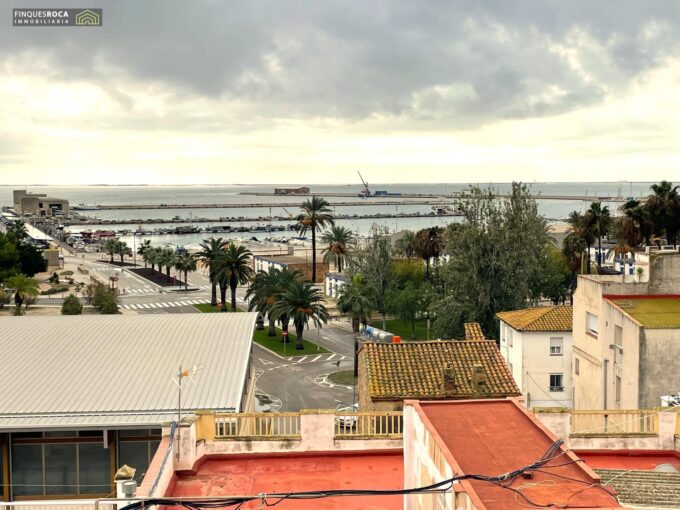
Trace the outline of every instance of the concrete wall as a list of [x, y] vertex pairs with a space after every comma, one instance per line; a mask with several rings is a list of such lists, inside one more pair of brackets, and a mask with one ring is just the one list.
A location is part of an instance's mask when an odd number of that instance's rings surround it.
[[651, 252], [650, 257], [650, 275], [648, 292], [651, 294], [671, 294], [680, 292], [680, 254], [676, 252], [674, 253]]
[[[644, 329], [641, 340], [639, 370], [641, 382], [639, 392], [639, 408], [652, 408], [660, 405], [660, 397], [671, 392], [676, 393], [680, 391], [680, 329]], [[624, 349], [624, 359], [626, 354]]]

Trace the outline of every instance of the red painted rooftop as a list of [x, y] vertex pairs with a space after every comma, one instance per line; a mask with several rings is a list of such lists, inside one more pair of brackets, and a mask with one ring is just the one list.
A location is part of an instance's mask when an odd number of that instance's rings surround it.
[[[195, 473], [179, 473], [170, 497], [207, 496], [255, 495], [261, 493], [346, 489], [371, 489], [394, 490], [403, 488], [403, 456], [400, 452], [296, 455], [256, 455], [248, 456], [208, 457], [197, 469]], [[346, 496], [311, 500], [283, 500], [276, 509], [331, 509], [354, 510], [403, 509], [403, 496]], [[246, 509], [259, 508], [259, 502], [251, 502], [240, 508]]]
[[[438, 437], [449, 462], [454, 470], [465, 474], [500, 475], [528, 465], [539, 459], [556, 439], [549, 431], [512, 400], [478, 400], [473, 401], [439, 402], [419, 402], [421, 415], [431, 433]], [[620, 508], [619, 502], [599, 484], [597, 475], [581, 463], [573, 453], [565, 451], [563, 446], [563, 454], [547, 463], [539, 472], [534, 472], [532, 480], [516, 479], [509, 487], [519, 490], [521, 494], [488, 482], [470, 480], [473, 491], [488, 510], [525, 509], [531, 504], [520, 495], [529, 497], [533, 503], [543, 505], [552, 504], [559, 508], [579, 507], [584, 508]]]
[[590, 468], [597, 469], [636, 470], [651, 471], [661, 465], [673, 465], [680, 471], [680, 452], [659, 450], [657, 451], [635, 450], [592, 450], [577, 452], [578, 456], [583, 459]]

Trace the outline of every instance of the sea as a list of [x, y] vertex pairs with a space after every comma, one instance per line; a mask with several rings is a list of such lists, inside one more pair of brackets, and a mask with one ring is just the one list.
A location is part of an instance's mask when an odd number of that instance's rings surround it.
[[[82, 215], [114, 222], [110, 223], [66, 227], [72, 232], [87, 230], [152, 230], [160, 228], [176, 228], [177, 223], [143, 223], [147, 219], [170, 220], [179, 217], [184, 223], [204, 229], [220, 225], [256, 227], [269, 225], [269, 216], [282, 216], [283, 220], [273, 221], [271, 225], [285, 225], [294, 223], [293, 217], [299, 213], [299, 205], [306, 198], [293, 196], [255, 196], [247, 193], [273, 193], [274, 187], [284, 187], [279, 185], [144, 186], [134, 185], [124, 186], [102, 185], [74, 186], [16, 186], [0, 185], [0, 205], [12, 206], [12, 189], [25, 189], [32, 193], [43, 193], [50, 196], [68, 199], [72, 206], [79, 204], [105, 205], [120, 204], [232, 204], [237, 207], [224, 208], [103, 210], [81, 211]], [[351, 218], [338, 220], [337, 224], [347, 227], [359, 236], [367, 236], [377, 227], [385, 232], [395, 232], [406, 229], [415, 230], [431, 226], [443, 226], [461, 219], [451, 216], [432, 216], [432, 205], [398, 203], [393, 205], [375, 206], [342, 206], [337, 204], [348, 201], [363, 201], [357, 195], [363, 189], [356, 185], [305, 185], [310, 187], [312, 193], [351, 193], [355, 197], [328, 197], [328, 201], [335, 212], [351, 215], [409, 213], [420, 212], [424, 216], [407, 218]], [[536, 195], [646, 197], [650, 192], [651, 182], [627, 182], [526, 183]], [[298, 236], [294, 231], [278, 232], [248, 232], [216, 234], [205, 232], [186, 234], [140, 235], [122, 235], [121, 239], [131, 245], [147, 238], [155, 245], [183, 246], [189, 248], [196, 248], [203, 239], [213, 236], [231, 239], [264, 241], [273, 237]], [[370, 189], [405, 194], [445, 194], [467, 190], [472, 184], [441, 183], [437, 184], [372, 184]], [[552, 222], [563, 221], [571, 211], [585, 211], [590, 203], [583, 200], [543, 200], [538, 198], [539, 211]], [[507, 192], [511, 187], [511, 183], [475, 183], [483, 188], [490, 187], [500, 192]], [[621, 204], [604, 202], [614, 213]], [[115, 220], [135, 220], [134, 224], [116, 224]], [[215, 222], [197, 222], [197, 218], [216, 218]], [[239, 218], [254, 218], [258, 221], [239, 221]], [[238, 207], [239, 204], [256, 205], [256, 207]], [[383, 198], [398, 201], [398, 197], [391, 196]], [[452, 204], [452, 200], [443, 200], [442, 204]], [[283, 208], [269, 204], [287, 204]], [[230, 217], [229, 221], [217, 220]], [[285, 187], [300, 186], [293, 184]]]

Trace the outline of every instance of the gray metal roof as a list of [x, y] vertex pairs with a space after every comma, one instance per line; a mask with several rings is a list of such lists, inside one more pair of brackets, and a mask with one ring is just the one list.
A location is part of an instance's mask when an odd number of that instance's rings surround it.
[[182, 412], [202, 409], [239, 410], [250, 360], [255, 313], [198, 314], [190, 314], [0, 317], [0, 429], [43, 427], [138, 425], [160, 424], [176, 413], [178, 390], [173, 378], [181, 365], [186, 368], [199, 365], [198, 372], [183, 384]]

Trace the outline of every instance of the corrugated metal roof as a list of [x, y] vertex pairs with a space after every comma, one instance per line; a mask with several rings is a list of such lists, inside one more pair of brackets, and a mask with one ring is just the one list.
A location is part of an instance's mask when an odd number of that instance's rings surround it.
[[642, 296], [638, 297], [630, 296], [621, 297], [611, 296], [607, 299], [616, 305], [620, 308], [627, 314], [639, 322], [643, 327], [651, 329], [676, 329], [680, 328], [680, 298], [676, 296]]
[[204, 409], [227, 410], [240, 409], [244, 383], [249, 364], [255, 313], [231, 314], [121, 315], [14, 317], [0, 317], [2, 363], [0, 367], [0, 428], [11, 426], [7, 420], [22, 420], [26, 427], [33, 423], [42, 423], [47, 426], [69, 417], [78, 417], [92, 423], [102, 423], [107, 419], [123, 424], [127, 414], [129, 422], [136, 423], [140, 415], [160, 415], [177, 411], [177, 388], [172, 379], [180, 367], [200, 366], [198, 373], [182, 387], [182, 410]]

